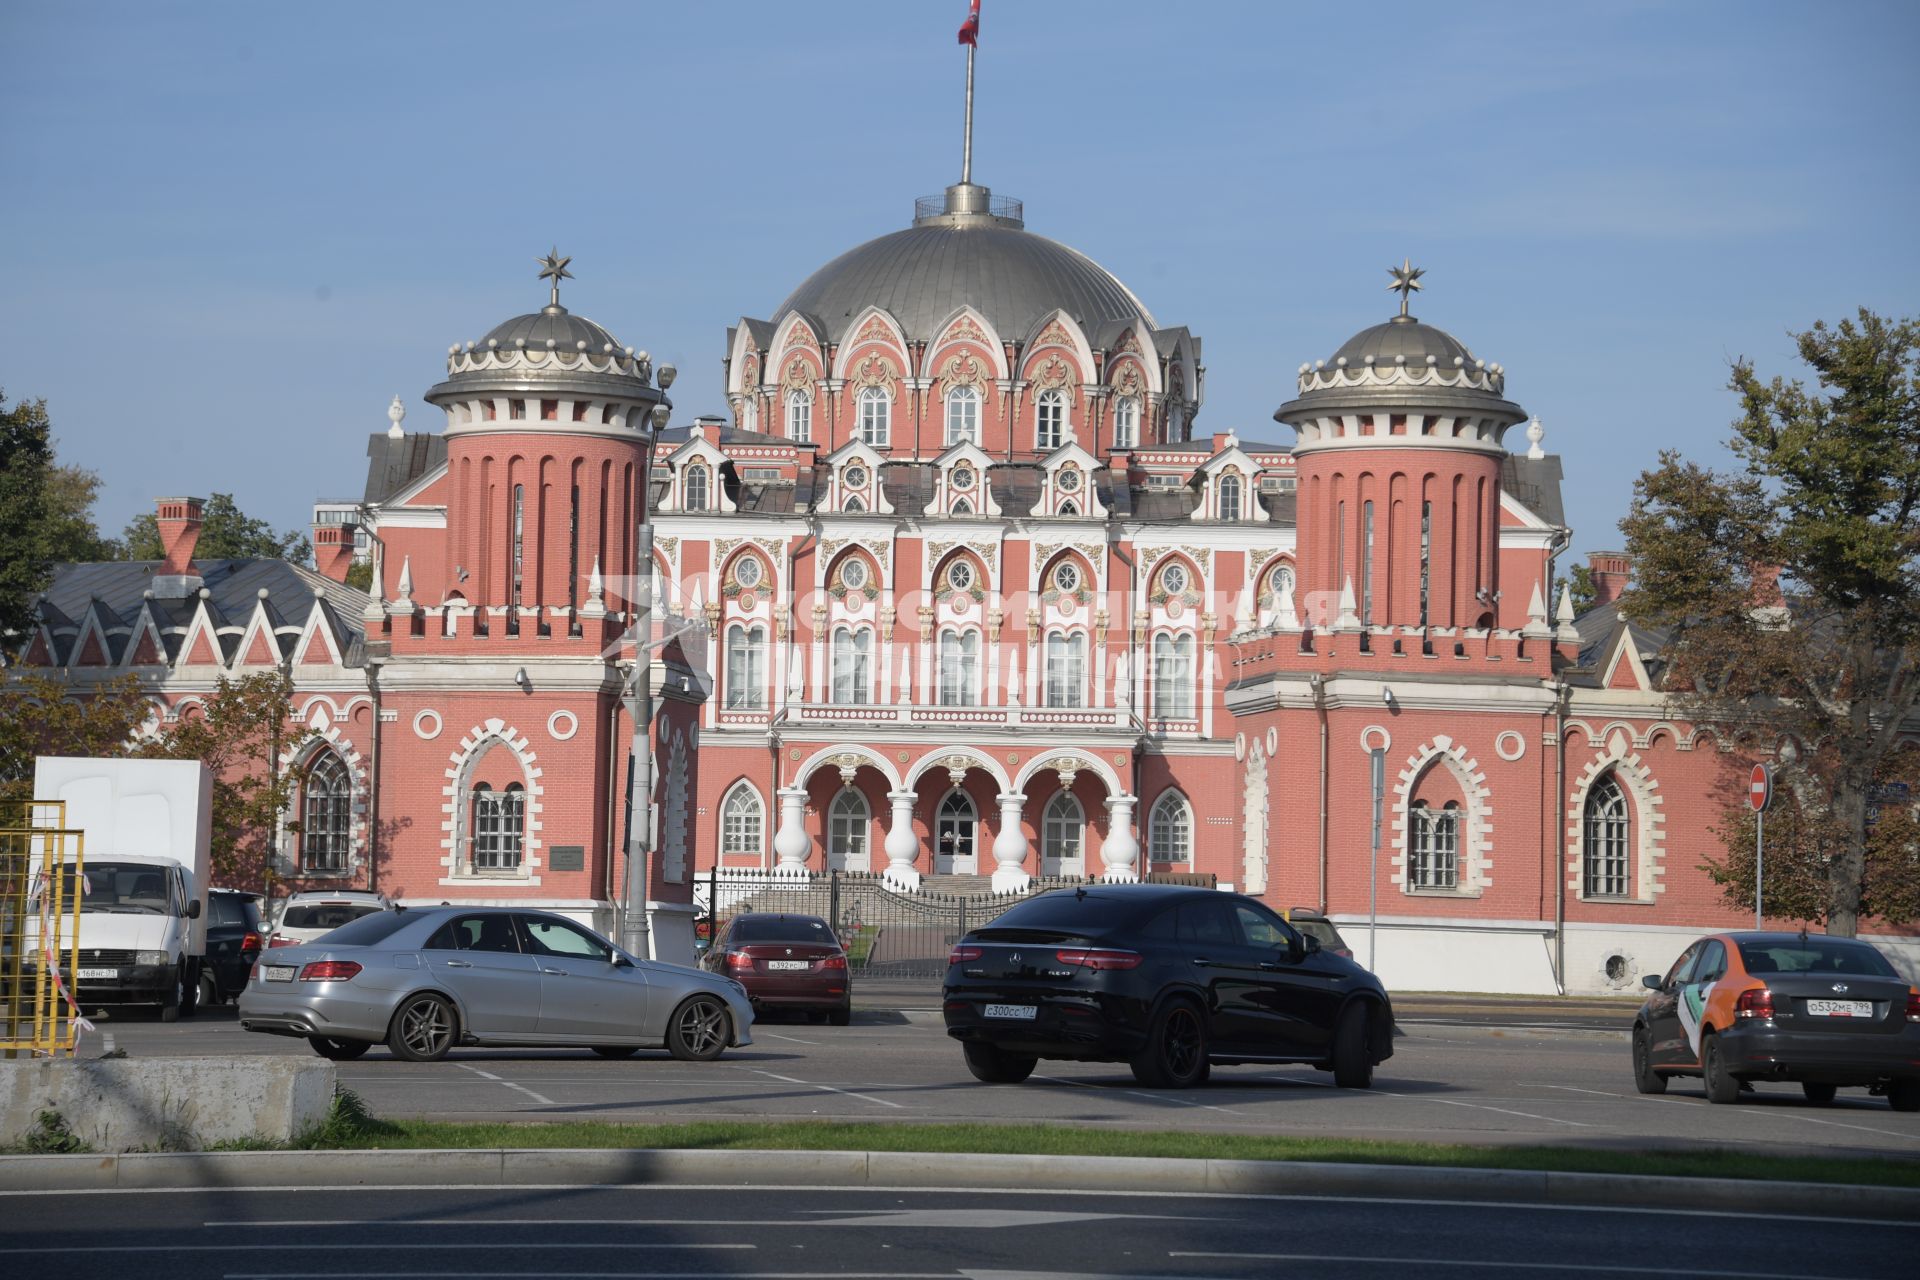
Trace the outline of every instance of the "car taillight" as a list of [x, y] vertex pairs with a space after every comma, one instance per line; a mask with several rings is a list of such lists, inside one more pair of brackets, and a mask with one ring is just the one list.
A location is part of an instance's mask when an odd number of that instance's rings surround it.
[[1920, 1022], [1920, 991], [1910, 989], [1906, 1005], [1906, 1019], [1911, 1022]]
[[979, 946], [963, 945], [956, 945], [951, 949], [948, 961], [949, 965], [968, 963], [979, 960], [984, 953]]
[[269, 949], [296, 946], [300, 945], [298, 940], [276, 936], [270, 938], [268, 944]]
[[259, 981], [259, 964], [257, 961], [250, 968], [248, 981], [250, 984]]
[[1735, 1010], [1736, 1018], [1773, 1018], [1775, 1014], [1773, 994], [1769, 989], [1750, 989], [1741, 993], [1737, 1000]]
[[1061, 964], [1098, 970], [1127, 970], [1137, 967], [1144, 958], [1137, 952], [1118, 950], [1088, 949], [1064, 949], [1056, 952], [1056, 958]]
[[301, 981], [341, 981], [350, 980], [362, 970], [360, 963], [348, 961], [317, 961], [309, 963], [303, 967], [299, 976]]
[[260, 935], [256, 932], [249, 931], [242, 938], [241, 951], [258, 951], [261, 947]]
[[819, 965], [822, 970], [844, 971], [848, 968], [846, 956], [842, 955], [832, 955], [823, 959]]
[[738, 970], [751, 970], [754, 965], [753, 957], [741, 952], [727, 952], [725, 958], [728, 968]]

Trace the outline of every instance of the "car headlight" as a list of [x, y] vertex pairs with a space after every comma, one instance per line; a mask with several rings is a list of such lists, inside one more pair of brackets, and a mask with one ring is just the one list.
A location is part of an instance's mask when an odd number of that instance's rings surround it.
[[163, 966], [171, 963], [171, 958], [168, 952], [161, 950], [142, 950], [134, 952], [134, 963], [143, 966]]

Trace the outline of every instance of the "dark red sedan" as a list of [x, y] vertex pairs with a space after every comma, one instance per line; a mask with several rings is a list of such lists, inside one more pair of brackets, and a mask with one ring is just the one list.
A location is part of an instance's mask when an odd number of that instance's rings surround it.
[[779, 913], [745, 913], [730, 919], [702, 960], [702, 966], [741, 982], [756, 1010], [793, 1009], [840, 1027], [850, 1024], [851, 988], [848, 956], [830, 926], [820, 917]]

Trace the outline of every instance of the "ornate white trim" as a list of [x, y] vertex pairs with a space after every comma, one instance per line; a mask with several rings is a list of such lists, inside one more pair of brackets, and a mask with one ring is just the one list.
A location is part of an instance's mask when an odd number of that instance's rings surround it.
[[[1395, 854], [1390, 881], [1410, 896], [1419, 895], [1476, 897], [1491, 887], [1493, 810], [1486, 774], [1464, 747], [1447, 735], [1439, 733], [1407, 759], [1406, 767], [1398, 773], [1393, 820]], [[1466, 830], [1457, 834], [1457, 888], [1453, 890], [1414, 890], [1408, 882], [1409, 830], [1412, 791], [1418, 779], [1436, 762], [1454, 774], [1464, 797]]]
[[1512, 762], [1520, 760], [1526, 753], [1526, 742], [1524, 736], [1516, 731], [1509, 730], [1501, 733], [1496, 737], [1494, 747], [1496, 753], [1502, 761]]
[[[578, 717], [573, 711], [561, 709], [553, 712], [547, 719], [546, 728], [549, 736], [559, 741], [566, 741], [572, 739], [578, 731]], [[564, 731], [560, 726], [565, 721]]]
[[[1566, 840], [1568, 889], [1584, 901], [1589, 900], [1584, 890], [1584, 820], [1587, 795], [1597, 780], [1610, 770], [1629, 794], [1633, 814], [1634, 892], [1626, 901], [1651, 904], [1664, 892], [1664, 801], [1658, 783], [1637, 751], [1629, 750], [1624, 732], [1609, 735], [1572, 785], [1568, 797]], [[1592, 901], [1624, 901], [1612, 898], [1596, 898]]]
[[[443, 730], [443, 720], [438, 712], [430, 709], [425, 709], [416, 713], [412, 721], [412, 727], [417, 737], [427, 741], [437, 738]], [[430, 720], [431, 728], [426, 727]]]
[[[520, 884], [540, 884], [538, 874], [543, 786], [540, 781], [542, 773], [529, 739], [496, 716], [469, 730], [461, 740], [458, 749], [450, 753], [443, 789], [442, 858], [445, 877], [461, 885], [498, 879]], [[461, 872], [460, 844], [465, 832], [465, 783], [473, 765], [482, 757], [491, 741], [501, 741], [517, 758], [526, 784], [526, 794], [521, 869], [518, 875], [475, 876]]]
[[[338, 724], [323, 717], [323, 722], [309, 725], [303, 735], [289, 743], [280, 755], [280, 768], [284, 776], [305, 771], [319, 752], [330, 749], [341, 757], [347, 768], [350, 794], [349, 866], [341, 873], [320, 873], [329, 876], [349, 877], [364, 863], [367, 847], [367, 821], [369, 810], [369, 778], [364, 760], [352, 741], [342, 734]], [[282, 812], [276, 825], [274, 851], [282, 865], [293, 869], [291, 874], [302, 877], [310, 874], [301, 868], [297, 835], [287, 829], [288, 819], [300, 820], [299, 793], [298, 788], [288, 811]]]

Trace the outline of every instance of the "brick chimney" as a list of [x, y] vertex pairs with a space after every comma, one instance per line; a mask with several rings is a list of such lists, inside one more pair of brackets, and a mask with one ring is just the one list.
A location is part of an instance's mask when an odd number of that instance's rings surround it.
[[1591, 552], [1589, 556], [1589, 566], [1595, 593], [1592, 607], [1609, 604], [1616, 600], [1628, 586], [1631, 572], [1630, 560], [1624, 552]]
[[355, 538], [355, 526], [341, 523], [313, 523], [312, 528], [312, 543], [316, 569], [323, 575], [335, 581], [344, 583], [353, 561]]
[[152, 589], [156, 597], [164, 599], [184, 599], [199, 591], [204, 585], [202, 577], [193, 569], [193, 558], [202, 526], [203, 499], [190, 497], [157, 499], [156, 524], [163, 551], [163, 559], [153, 572]]

